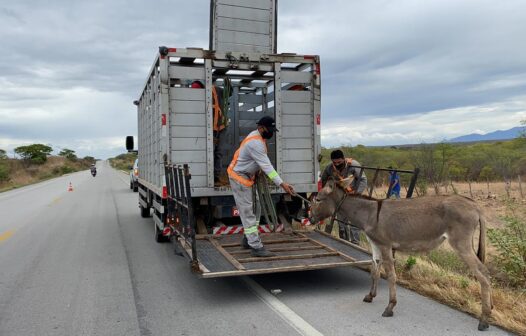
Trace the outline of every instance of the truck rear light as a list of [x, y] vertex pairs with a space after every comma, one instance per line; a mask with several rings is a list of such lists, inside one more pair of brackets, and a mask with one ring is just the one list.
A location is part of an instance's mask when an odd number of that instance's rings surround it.
[[164, 186], [162, 188], [162, 198], [165, 199], [166, 199], [168, 195], [167, 194], [167, 188], [168, 187]]
[[161, 117], [161, 122], [162, 126], [165, 126], [167, 123], [166, 114], [162, 114]]
[[316, 115], [316, 125], [321, 125], [321, 117], [318, 113], [318, 115]]
[[163, 236], [170, 236], [171, 234], [171, 228], [169, 227], [165, 227], [163, 230]]
[[320, 75], [321, 71], [321, 68], [319, 63], [315, 63], [315, 71], [316, 75]]
[[137, 176], [138, 176], [138, 170], [136, 167], [134, 170], [134, 175]]
[[322, 189], [322, 182], [323, 181], [319, 180], [317, 185], [318, 191], [319, 193]]

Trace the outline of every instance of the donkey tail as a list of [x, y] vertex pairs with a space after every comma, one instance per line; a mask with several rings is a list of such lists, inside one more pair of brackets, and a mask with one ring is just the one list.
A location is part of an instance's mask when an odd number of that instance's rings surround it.
[[479, 244], [477, 254], [477, 256], [482, 263], [485, 263], [486, 253], [486, 222], [484, 216], [481, 214], [479, 217], [480, 232], [479, 237]]

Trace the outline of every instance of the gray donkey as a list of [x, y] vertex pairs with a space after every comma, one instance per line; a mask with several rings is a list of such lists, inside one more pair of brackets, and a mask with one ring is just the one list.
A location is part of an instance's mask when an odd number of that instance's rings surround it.
[[[396, 304], [396, 277], [392, 250], [412, 252], [426, 252], [438, 247], [445, 239], [449, 239], [449, 243], [473, 273], [480, 283], [481, 289], [482, 313], [479, 321], [478, 330], [486, 330], [489, 326], [488, 321], [491, 314], [492, 305], [490, 275], [484, 263], [485, 257], [485, 242], [486, 236], [485, 221], [481, 210], [474, 200], [459, 195], [418, 197], [414, 199], [380, 200], [364, 196], [345, 194], [344, 189], [352, 181], [347, 179], [340, 182], [329, 180], [324, 188], [318, 193], [317, 198], [312, 204], [311, 215], [312, 224], [333, 215], [336, 210], [344, 217], [350, 218], [354, 226], [363, 229], [372, 247], [373, 261], [371, 271], [372, 283], [370, 291], [364, 298], [364, 302], [371, 302], [376, 295], [381, 263], [383, 264], [389, 284], [389, 303], [382, 315], [387, 318], [393, 315], [393, 309]], [[473, 246], [473, 237], [477, 228], [480, 228], [478, 251], [476, 255]]]

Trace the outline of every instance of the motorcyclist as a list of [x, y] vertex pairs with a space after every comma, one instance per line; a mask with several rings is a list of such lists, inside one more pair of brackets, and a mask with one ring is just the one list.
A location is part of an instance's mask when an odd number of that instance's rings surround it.
[[96, 168], [95, 164], [92, 164], [90, 168], [91, 174], [94, 175], [96, 174]]

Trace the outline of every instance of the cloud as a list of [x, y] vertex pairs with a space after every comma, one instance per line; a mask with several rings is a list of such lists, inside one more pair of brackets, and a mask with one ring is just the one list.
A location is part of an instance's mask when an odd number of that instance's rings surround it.
[[[509, 108], [512, 100], [526, 93], [526, 44], [521, 41], [526, 32], [526, 3], [521, 0], [498, 2], [487, 0], [439, 0], [423, 2], [414, 0], [387, 1], [383, 0], [359, 1], [337, 0], [329, 2], [314, 0], [279, 0], [278, 51], [320, 55], [322, 63], [322, 106], [324, 135], [341, 126], [342, 138], [352, 143], [388, 143], [429, 141], [469, 133], [476, 129], [490, 132], [493, 128], [517, 126], [520, 114], [526, 106], [523, 98], [515, 100], [517, 111]], [[171, 0], [138, 1], [130, 0], [75, 2], [59, 0], [48, 3], [29, 0], [21, 2], [13, 1], [0, 5], [0, 89], [0, 146], [9, 147], [27, 140], [70, 146], [84, 153], [100, 157], [120, 152], [116, 140], [137, 132], [136, 109], [131, 103], [139, 94], [158, 47], [163, 46], [208, 48], [209, 0], [176, 3]], [[403, 131], [393, 130], [392, 119], [398, 121]], [[478, 107], [492, 107], [494, 112], [484, 113]]]
[[[506, 101], [477, 106], [469, 106], [458, 108], [439, 110], [421, 114], [402, 116], [368, 118], [368, 117], [357, 118], [351, 121], [330, 121], [322, 128], [322, 145], [326, 147], [332, 147], [344, 145], [395, 145], [413, 143], [427, 143], [438, 142], [462, 135], [473, 133], [484, 134], [498, 129], [502, 130], [517, 126], [521, 120], [526, 120], [526, 96], [518, 96]], [[326, 123], [322, 119], [322, 124]]]

